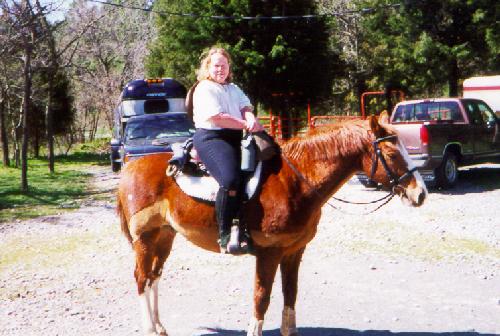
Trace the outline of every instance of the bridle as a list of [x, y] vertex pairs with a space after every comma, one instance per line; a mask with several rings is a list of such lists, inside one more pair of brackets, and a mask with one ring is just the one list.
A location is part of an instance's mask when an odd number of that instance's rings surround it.
[[378, 162], [380, 161], [389, 179], [390, 184], [391, 192], [394, 193], [395, 188], [400, 187], [400, 182], [410, 177], [418, 168], [414, 167], [408, 170], [402, 175], [398, 177], [389, 167], [385, 159], [379, 146], [381, 142], [397, 139], [397, 135], [391, 135], [384, 137], [378, 138], [372, 142], [374, 151], [372, 162], [371, 173], [369, 180], [374, 182], [373, 178], [378, 167]]
[[[378, 162], [380, 161], [389, 179], [390, 185], [390, 190], [388, 194], [379, 199], [368, 202], [357, 202], [349, 201], [332, 196], [333, 199], [344, 203], [360, 205], [365, 205], [377, 203], [384, 200], [386, 201], [370, 211], [362, 214], [369, 214], [376, 211], [386, 204], [396, 195], [395, 191], [397, 188], [406, 189], [400, 185], [400, 182], [410, 177], [418, 168], [414, 167], [408, 170], [402, 175], [398, 177], [389, 167], [385, 159], [379, 146], [381, 142], [397, 139], [397, 135], [392, 135], [375, 139], [372, 143], [374, 151], [372, 162], [371, 173], [369, 180], [374, 181], [373, 178], [378, 167]], [[281, 155], [284, 160], [300, 179], [304, 181], [316, 194], [319, 194], [301, 172], [290, 162], [288, 158], [281, 153]], [[329, 206], [335, 209], [348, 214], [353, 214], [344, 211], [328, 202], [327, 203]]]

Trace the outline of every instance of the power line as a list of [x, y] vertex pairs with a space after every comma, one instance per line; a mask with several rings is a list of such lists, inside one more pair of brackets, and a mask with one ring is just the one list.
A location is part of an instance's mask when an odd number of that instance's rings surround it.
[[165, 16], [174, 16], [190, 18], [205, 18], [217, 20], [240, 20], [249, 21], [272, 20], [289, 20], [316, 19], [328, 17], [344, 16], [366, 14], [382, 9], [394, 8], [398, 8], [402, 5], [400, 3], [384, 5], [370, 8], [364, 8], [357, 10], [353, 10], [338, 12], [334, 12], [322, 14], [304, 15], [276, 16], [242, 16], [210, 15], [204, 15], [192, 13], [171, 12], [167, 11], [160, 11], [150, 8], [126, 5], [119, 3], [114, 3], [101, 0], [87, 0], [85, 1], [111, 6], [129, 9], [145, 11]]

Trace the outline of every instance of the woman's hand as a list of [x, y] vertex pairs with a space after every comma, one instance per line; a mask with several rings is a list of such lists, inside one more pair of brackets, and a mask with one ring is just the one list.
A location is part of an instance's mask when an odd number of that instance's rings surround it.
[[262, 125], [254, 118], [253, 120], [246, 120], [246, 125], [245, 129], [250, 132], [256, 132], [263, 131], [264, 129]]
[[247, 107], [242, 110], [242, 111], [245, 121], [245, 130], [249, 131], [250, 132], [257, 132], [262, 131], [264, 130], [263, 126], [259, 123], [257, 119], [253, 113], [251, 107]]

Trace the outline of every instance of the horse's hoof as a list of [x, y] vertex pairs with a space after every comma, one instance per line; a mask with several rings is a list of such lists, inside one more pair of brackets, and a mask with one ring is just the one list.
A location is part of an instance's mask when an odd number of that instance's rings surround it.
[[158, 335], [163, 336], [168, 336], [168, 334], [165, 328], [161, 325], [157, 325], [157, 327], [156, 327]]

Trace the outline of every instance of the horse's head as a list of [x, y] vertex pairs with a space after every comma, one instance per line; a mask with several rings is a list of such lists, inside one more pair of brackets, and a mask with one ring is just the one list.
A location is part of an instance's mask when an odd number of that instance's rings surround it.
[[373, 181], [380, 183], [385, 187], [390, 189], [402, 199], [404, 203], [413, 206], [418, 206], [422, 205], [427, 195], [427, 190], [422, 178], [410, 158], [404, 146], [398, 138], [394, 129], [387, 125], [388, 117], [386, 113], [382, 113], [380, 118], [374, 117], [370, 117], [369, 122], [371, 130], [374, 136], [370, 153], [363, 161], [363, 170]]

